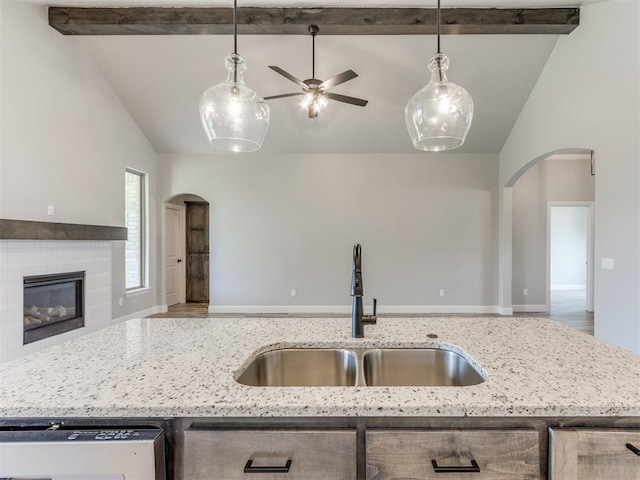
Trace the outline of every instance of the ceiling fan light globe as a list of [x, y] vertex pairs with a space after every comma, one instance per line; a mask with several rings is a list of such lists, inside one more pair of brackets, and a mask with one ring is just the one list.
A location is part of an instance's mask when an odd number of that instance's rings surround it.
[[323, 109], [327, 107], [328, 105], [328, 101], [324, 95], [320, 94], [317, 97], [317, 103], [320, 109]]
[[270, 118], [270, 109], [262, 97], [250, 88], [244, 84], [243, 75], [246, 65], [241, 57], [235, 54], [228, 57], [225, 62], [229, 73], [225, 81], [207, 89], [201, 97], [199, 106], [201, 122], [209, 142], [214, 148], [230, 152], [251, 152], [260, 150], [268, 129]]
[[300, 105], [302, 108], [306, 108], [310, 106], [314, 101], [314, 94], [313, 92], [309, 92], [304, 95], [302, 101], [301, 99]]

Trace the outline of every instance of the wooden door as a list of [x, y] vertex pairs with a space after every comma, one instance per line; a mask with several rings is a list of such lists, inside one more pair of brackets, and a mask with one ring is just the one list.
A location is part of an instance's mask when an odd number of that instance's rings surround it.
[[550, 443], [549, 476], [550, 480], [633, 480], [640, 479], [640, 430], [610, 429], [550, 429]]
[[197, 303], [209, 303], [209, 205], [205, 202], [186, 202], [186, 302]]
[[166, 304], [169, 306], [185, 301], [185, 294], [184, 243], [184, 218], [185, 208], [177, 205], [166, 205], [166, 271], [165, 275], [166, 283]]

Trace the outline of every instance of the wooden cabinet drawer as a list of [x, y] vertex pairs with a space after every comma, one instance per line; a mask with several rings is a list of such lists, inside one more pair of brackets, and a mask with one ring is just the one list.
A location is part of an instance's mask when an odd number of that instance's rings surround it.
[[352, 480], [356, 479], [356, 430], [187, 430], [185, 434], [184, 461], [184, 480], [227, 480], [240, 479], [263, 480], [297, 479]]
[[640, 430], [636, 429], [550, 429], [549, 458], [549, 479], [554, 480], [590, 480], [594, 479], [623, 480], [640, 479]]
[[523, 480], [537, 480], [541, 478], [540, 471], [539, 438], [538, 432], [534, 430], [484, 430], [368, 430], [366, 434], [366, 480], [382, 480], [404, 478], [415, 480], [423, 479]]

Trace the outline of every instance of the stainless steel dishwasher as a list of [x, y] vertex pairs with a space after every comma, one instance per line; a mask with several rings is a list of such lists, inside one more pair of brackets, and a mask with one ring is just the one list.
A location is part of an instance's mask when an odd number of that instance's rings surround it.
[[162, 429], [98, 429], [50, 430], [18, 430], [0, 431], [0, 480], [165, 480], [164, 434]]

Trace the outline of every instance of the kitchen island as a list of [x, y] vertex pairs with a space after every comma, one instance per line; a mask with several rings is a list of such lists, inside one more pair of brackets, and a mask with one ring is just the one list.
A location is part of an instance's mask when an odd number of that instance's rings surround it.
[[[349, 318], [222, 318], [196, 319], [135, 319], [53, 347], [0, 366], [0, 417], [98, 416], [103, 417], [176, 417], [381, 416], [500, 416], [640, 416], [640, 356], [544, 318], [443, 318], [381, 318], [376, 325], [366, 325], [364, 339], [352, 339]], [[459, 351], [474, 363], [486, 377], [485, 383], [465, 387], [254, 387], [238, 384], [233, 377], [259, 352], [286, 347], [418, 347], [447, 348]]]
[[[487, 431], [494, 436], [479, 438], [463, 436], [445, 442], [494, 444], [514, 430], [526, 437], [527, 453], [536, 455], [521, 461], [540, 470], [517, 478], [546, 478], [548, 428], [640, 429], [640, 356], [546, 319], [530, 318], [379, 318], [377, 325], [366, 325], [364, 339], [352, 339], [349, 318], [259, 318], [141, 319], [131, 320], [5, 364], [0, 365], [0, 425], [36, 419], [69, 419], [73, 425], [84, 419], [141, 423], [141, 419], [162, 419], [170, 424], [167, 434], [175, 448], [175, 478], [182, 478], [184, 465], [198, 463], [183, 458], [204, 458], [193, 453], [194, 446], [221, 438], [217, 432], [213, 437], [197, 432], [249, 429], [248, 438], [256, 438], [256, 431], [291, 429], [353, 429], [357, 474], [327, 478], [387, 478], [368, 475], [370, 471], [383, 472], [386, 459], [375, 454], [375, 444], [379, 451], [406, 451], [406, 434], [399, 441], [383, 433], [389, 429], [427, 430], [429, 440], [450, 429]], [[432, 348], [453, 350], [466, 358], [485, 378], [484, 382], [466, 387], [256, 387], [239, 384], [234, 379], [253, 358], [264, 351], [287, 348]], [[199, 478], [193, 466], [186, 478]], [[503, 445], [521, 444], [519, 436]], [[528, 429], [535, 433], [533, 441], [527, 434]], [[382, 438], [374, 430], [382, 428]]]

